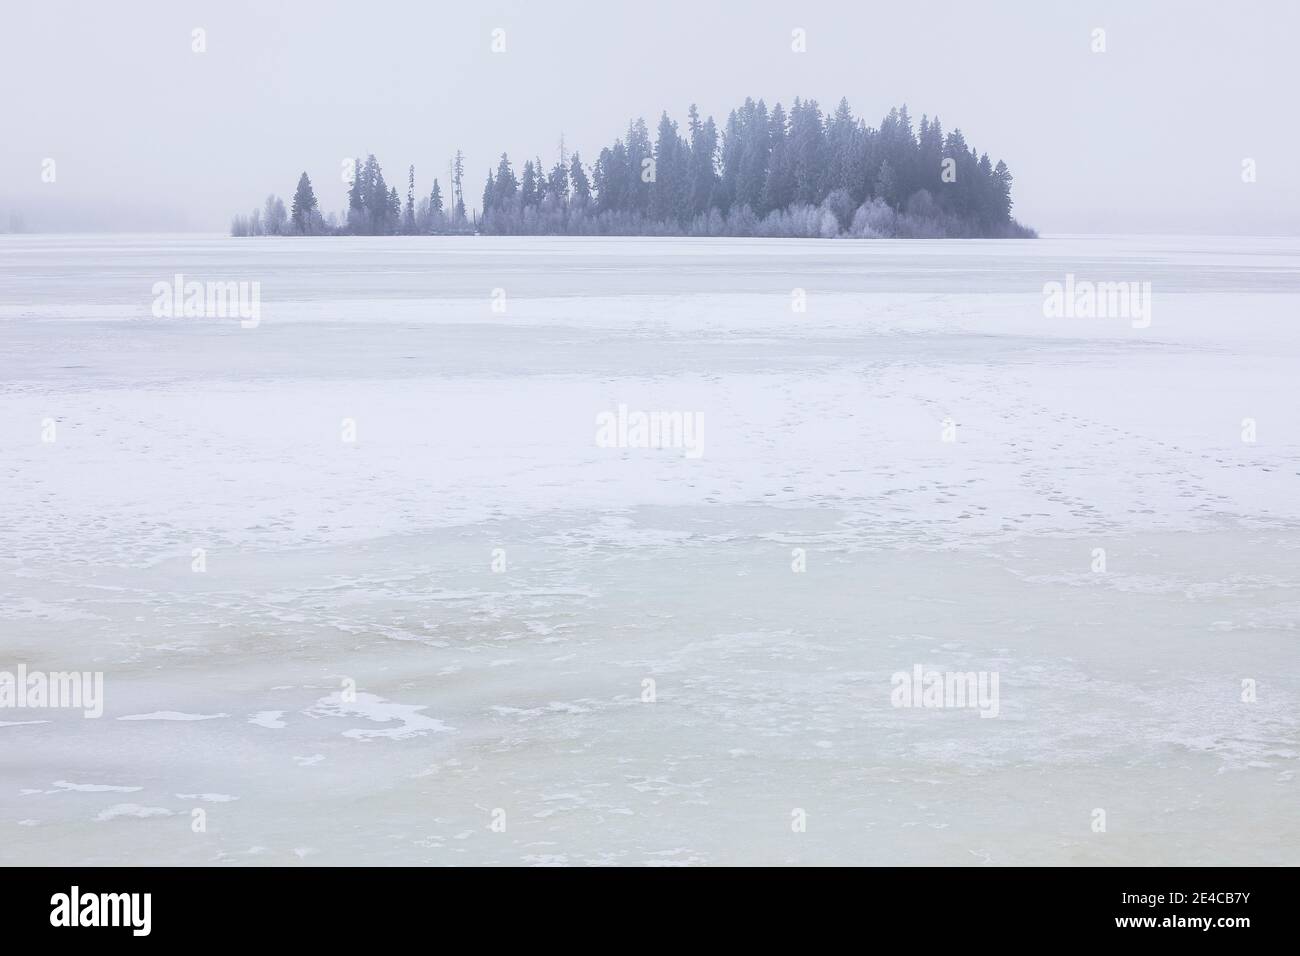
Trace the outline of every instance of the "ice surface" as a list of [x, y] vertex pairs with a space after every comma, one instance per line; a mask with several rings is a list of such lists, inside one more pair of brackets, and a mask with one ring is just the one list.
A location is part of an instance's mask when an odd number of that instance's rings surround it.
[[[104, 719], [58, 710], [0, 710], [0, 862], [697, 864], [702, 863], [1300, 863], [1295, 771], [1300, 754], [1300, 239], [1057, 237], [1030, 242], [585, 239], [272, 239], [0, 236], [0, 670], [104, 671]], [[1001, 674], [1001, 713], [892, 708], [890, 675], [914, 666]], [[1044, 318], [1042, 285], [1066, 277], [1152, 283], [1152, 321]], [[261, 282], [262, 320], [152, 318], [152, 285], [180, 273], [194, 280]], [[620, 406], [701, 414], [704, 453], [598, 446], [595, 417]], [[1093, 809], [1107, 810], [1107, 833], [1091, 832]], [[116, 804], [110, 789], [137, 791], [140, 803]], [[207, 833], [190, 829], [196, 804], [207, 812]], [[793, 810], [807, 811], [807, 833], [791, 832]]]

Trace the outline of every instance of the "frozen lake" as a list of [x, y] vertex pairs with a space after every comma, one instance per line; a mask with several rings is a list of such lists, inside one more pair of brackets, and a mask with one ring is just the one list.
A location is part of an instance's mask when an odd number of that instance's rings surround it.
[[[1300, 239], [1065, 237], [1026, 242], [598, 239], [238, 239], [186, 236], [0, 237], [0, 671], [103, 672], [103, 713], [0, 706], [0, 863], [427, 864], [1300, 864]], [[260, 319], [154, 317], [154, 285], [185, 280], [259, 283]], [[895, 707], [893, 674], [916, 669], [998, 676], [996, 718], [969, 707]], [[1151, 283], [1147, 317], [1047, 318], [1043, 285], [1079, 281]], [[695, 424], [692, 447], [650, 448], [600, 439], [599, 417], [661, 412]]]

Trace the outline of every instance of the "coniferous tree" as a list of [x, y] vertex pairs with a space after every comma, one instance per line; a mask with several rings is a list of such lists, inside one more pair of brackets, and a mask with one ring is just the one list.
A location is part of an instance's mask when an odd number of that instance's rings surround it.
[[429, 213], [428, 232], [433, 233], [441, 232], [444, 227], [444, 219], [443, 200], [439, 183], [435, 177], [429, 201]]
[[365, 217], [364, 228], [360, 231], [372, 235], [382, 235], [387, 233], [390, 215], [389, 200], [389, 189], [384, 179], [380, 165], [373, 154], [369, 154], [364, 165], [362, 174], [365, 193], [364, 205]]
[[526, 160], [524, 165], [520, 190], [520, 197], [521, 203], [524, 208], [537, 204], [539, 200], [535, 167], [532, 160]]
[[410, 235], [416, 233], [415, 222], [415, 187], [414, 166], [410, 164], [408, 175], [408, 192], [402, 218], [402, 230], [404, 234]]
[[773, 108], [769, 121], [769, 161], [762, 194], [762, 204], [765, 209], [785, 210], [795, 199], [794, 164], [785, 111], [779, 102]]
[[678, 134], [677, 126], [664, 111], [659, 124], [654, 150], [656, 177], [652, 187], [650, 211], [651, 216], [656, 222], [680, 225], [689, 213], [690, 207], [689, 174], [689, 163], [686, 147]]
[[547, 180], [547, 191], [559, 204], [564, 205], [568, 202], [570, 191], [569, 172], [563, 160], [559, 160], [549, 173]]
[[488, 217], [493, 208], [495, 201], [496, 189], [492, 171], [489, 169], [486, 183], [483, 195], [481, 211], [485, 220]]
[[955, 129], [947, 135], [944, 144], [944, 158], [953, 160], [952, 166], [956, 179], [947, 186], [948, 207], [960, 217], [967, 218], [972, 214], [972, 197], [974, 178], [978, 172], [978, 164], [971, 154], [960, 129]]
[[822, 115], [816, 100], [811, 100], [801, 103], [796, 99], [790, 114], [790, 143], [793, 165], [795, 193], [794, 201], [815, 205], [823, 195], [822, 185], [825, 175], [825, 142]]
[[838, 189], [849, 190], [855, 185], [853, 181], [853, 161], [857, 135], [857, 126], [846, 98], [842, 98], [835, 112], [828, 122], [826, 131], [827, 145], [827, 166], [824, 187], [828, 192]]
[[572, 157], [569, 169], [569, 176], [572, 186], [572, 203], [580, 208], [585, 208], [590, 204], [592, 195], [590, 182], [580, 159], [579, 154], [575, 152]]
[[983, 153], [977, 163], [978, 175], [975, 184], [973, 202], [976, 216], [981, 226], [981, 233], [990, 231], [997, 221], [995, 189], [996, 185], [993, 178], [993, 168], [987, 153]]
[[[1033, 236], [1011, 217], [1011, 174], [1006, 164], [970, 148], [960, 130], [945, 134], [939, 119], [923, 115], [916, 131], [906, 105], [890, 110], [875, 129], [866, 125], [843, 99], [825, 120], [816, 101], [795, 99], [788, 113], [779, 102], [769, 112], [763, 100], [747, 99], [727, 117], [723, 131], [692, 103], [684, 130], [664, 111], [652, 141], [643, 119], [631, 120], [625, 135], [602, 149], [590, 170], [561, 146], [559, 160], [548, 172], [538, 157], [524, 162], [521, 183], [504, 153], [488, 177], [474, 229], [497, 234], [666, 234], [794, 236]], [[435, 179], [430, 195], [416, 203], [413, 166], [408, 167], [408, 188], [404, 206], [373, 153], [353, 168], [343, 232], [379, 235], [468, 231], [463, 196], [463, 154], [458, 151], [449, 165], [450, 197]], [[341, 231], [332, 213], [327, 226], [307, 175], [301, 174], [289, 216], [282, 201], [271, 195], [262, 207], [231, 221], [233, 235], [310, 234]]]
[[873, 195], [890, 206], [898, 206], [898, 186], [896, 173], [887, 157], [881, 163], [873, 189]]
[[455, 203], [452, 219], [453, 228], [460, 229], [464, 228], [467, 220], [463, 194], [463, 153], [458, 149], [453, 162], [452, 184], [454, 189]]
[[387, 209], [388, 213], [386, 218], [384, 234], [397, 234], [400, 230], [401, 214], [402, 210], [401, 199], [394, 185], [389, 190]]
[[720, 159], [721, 169], [718, 196], [720, 209], [723, 214], [727, 213], [735, 201], [737, 189], [737, 182], [742, 164], [741, 158], [742, 148], [742, 123], [738, 110], [732, 109], [729, 114], [722, 133], [720, 148]]
[[633, 206], [633, 191], [627, 151], [621, 139], [617, 139], [612, 147], [602, 149], [592, 173], [592, 184], [595, 189], [598, 212], [620, 213], [630, 211]]
[[639, 118], [629, 125], [626, 153], [629, 191], [629, 211], [643, 215], [648, 213], [652, 191], [649, 176], [653, 166], [646, 161], [654, 158], [647, 127], [643, 118]]
[[294, 230], [300, 234], [308, 234], [313, 228], [315, 218], [318, 214], [318, 204], [310, 181], [305, 170], [301, 175], [292, 202], [292, 210], [291, 219]]
[[513, 171], [507, 154], [503, 152], [498, 165], [494, 196], [494, 206], [506, 210], [518, 197], [518, 182]]
[[739, 147], [734, 156], [736, 166], [734, 202], [739, 206], [748, 207], [760, 216], [766, 212], [763, 201], [763, 194], [767, 176], [771, 143], [768, 112], [764, 100], [755, 102], [747, 100], [740, 114]]
[[995, 215], [995, 222], [1000, 228], [1010, 221], [1012, 205], [1011, 195], [1012, 177], [1004, 161], [999, 160], [993, 171], [994, 186], [993, 197], [993, 208]]
[[894, 153], [891, 159], [897, 179], [900, 202], [921, 186], [917, 181], [917, 145], [911, 119], [905, 103], [898, 110], [895, 130]]
[[365, 217], [364, 206], [366, 191], [363, 174], [362, 162], [359, 157], [353, 159], [352, 180], [349, 191], [349, 199], [348, 222], [349, 230], [354, 232], [363, 230]]
[[934, 195], [939, 195], [939, 190], [944, 186], [942, 163], [943, 137], [942, 130], [938, 116], [931, 124], [923, 114], [919, 130], [916, 179], [918, 188], [924, 188]]
[[719, 182], [716, 168], [718, 148], [718, 135], [716, 125], [711, 116], [701, 123], [697, 109], [693, 103], [689, 112], [690, 157], [689, 194], [690, 213], [693, 217], [705, 214], [717, 203], [719, 190]]

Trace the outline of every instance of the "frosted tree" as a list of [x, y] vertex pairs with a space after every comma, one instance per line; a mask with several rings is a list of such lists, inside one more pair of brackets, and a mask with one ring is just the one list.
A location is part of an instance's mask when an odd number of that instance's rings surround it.
[[575, 152], [572, 157], [569, 168], [569, 177], [572, 187], [572, 203], [580, 208], [585, 208], [590, 204], [592, 195], [590, 182], [582, 164], [579, 154]]
[[429, 215], [427, 232], [436, 233], [443, 231], [445, 224], [444, 220], [443, 199], [439, 182], [435, 177], [429, 201]]
[[535, 168], [532, 160], [526, 160], [524, 165], [520, 190], [520, 196], [521, 204], [525, 207], [535, 205], [539, 201]]
[[283, 201], [275, 195], [268, 195], [264, 204], [264, 227], [267, 235], [280, 235], [284, 233], [287, 220], [287, 212]]
[[402, 217], [402, 232], [410, 236], [416, 232], [415, 221], [415, 185], [414, 166], [410, 164], [408, 174], [408, 188], [406, 202]]
[[292, 202], [291, 220], [294, 231], [300, 234], [307, 234], [313, 231], [316, 218], [319, 214], [317, 201], [308, 174], [304, 171], [301, 175]]
[[[939, 120], [923, 115], [916, 130], [906, 104], [889, 110], [877, 127], [869, 127], [842, 98], [828, 119], [815, 100], [795, 99], [788, 113], [779, 102], [769, 111], [763, 99], [746, 98], [721, 127], [691, 104], [684, 129], [664, 110], [652, 140], [643, 118], [629, 121], [625, 136], [600, 149], [595, 163], [588, 168], [561, 143], [559, 161], [548, 171], [539, 157], [525, 161], [518, 179], [506, 153], [490, 171], [473, 231], [501, 234], [610, 234], [780, 236], [1033, 236], [1011, 217], [1013, 179], [1007, 165], [971, 148], [958, 128], [946, 134]], [[373, 154], [354, 164], [344, 225], [329, 226], [321, 216], [305, 172], [300, 179], [290, 218], [273, 195], [256, 215], [234, 219], [231, 234], [311, 234], [333, 232], [380, 235], [471, 232], [463, 199], [463, 154], [458, 150], [449, 165], [450, 195], [435, 180], [432, 194], [416, 203], [413, 165], [408, 167], [408, 187], [404, 206]]]

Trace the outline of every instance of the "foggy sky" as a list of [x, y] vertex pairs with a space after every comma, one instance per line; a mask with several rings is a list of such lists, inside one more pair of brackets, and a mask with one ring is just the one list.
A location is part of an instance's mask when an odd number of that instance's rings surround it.
[[[795, 96], [817, 99], [828, 113], [842, 96], [873, 127], [891, 105], [906, 103], [917, 123], [924, 112], [1012, 168], [1016, 218], [1044, 232], [1300, 233], [1300, 139], [1294, 102], [1300, 71], [1292, 45], [1300, 25], [1300, 3], [1275, 2], [956, 2], [704, 2], [697, 0], [502, 3], [334, 2], [42, 1], [6, 4], [0, 23], [0, 230], [17, 208], [31, 230], [162, 229], [221, 231], [273, 191], [289, 200], [300, 172], [309, 172], [324, 212], [344, 210], [343, 158], [373, 151], [404, 198], [408, 163], [416, 166], [417, 195], [427, 195], [435, 174], [446, 188], [447, 161], [458, 147], [466, 153], [465, 203], [477, 207], [488, 168], [507, 150], [518, 172], [527, 157], [554, 163], [561, 138], [588, 163], [638, 115], [653, 128], [664, 108], [684, 127], [690, 102], [721, 122], [747, 95], [788, 106]], [[1240, 165], [1247, 156], [1257, 161], [1258, 182], [1243, 185]], [[791, 52], [791, 30], [807, 31], [807, 53]], [[191, 52], [191, 30], [206, 29], [206, 53]], [[1107, 53], [1089, 50], [1095, 27], [1106, 30]], [[505, 29], [506, 53], [491, 53], [491, 31]], [[56, 182], [40, 181], [44, 159], [55, 159]]]

